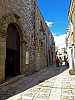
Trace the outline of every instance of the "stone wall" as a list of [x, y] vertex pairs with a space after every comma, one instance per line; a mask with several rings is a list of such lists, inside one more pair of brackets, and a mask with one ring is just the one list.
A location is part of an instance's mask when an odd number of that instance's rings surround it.
[[48, 39], [48, 28], [45, 22], [43, 17], [40, 12], [40, 11], [37, 6], [35, 2], [37, 0], [0, 0], [0, 80], [4, 80], [5, 78], [5, 68], [6, 52], [6, 38], [8, 37], [7, 32], [8, 25], [11, 23], [15, 24], [16, 27], [19, 33], [20, 39], [20, 70], [21, 74], [30, 74], [43, 68], [47, 66], [47, 60], [48, 52], [47, 54], [48, 48], [48, 43], [47, 45]]
[[35, 11], [36, 9], [35, 14], [35, 27], [36, 33], [35, 31], [36, 37], [36, 59], [35, 57], [36, 61], [35, 59], [36, 66], [35, 64], [36, 68], [35, 70], [39, 70], [39, 69], [47, 67], [47, 47], [46, 49], [47, 45], [47, 37], [48, 31], [48, 27], [45, 22], [43, 16], [42, 16], [40, 11], [38, 7], [37, 6], [36, 4], [36, 8]]
[[[20, 62], [21, 66], [20, 64], [20, 70], [22, 74], [25, 73], [31, 72], [33, 68], [32, 68], [34, 64], [33, 65], [34, 55], [32, 54], [32, 50], [33, 48], [31, 46], [32, 42], [32, 38], [31, 37], [33, 36], [34, 32], [34, 1], [30, 0], [0, 0], [0, 36], [1, 40], [0, 38], [1, 41], [0, 50], [1, 48], [0, 53], [0, 60], [1, 58], [0, 64], [1, 68], [0, 66], [1, 70], [0, 71], [1, 75], [3, 72], [3, 76], [2, 74], [0, 79], [2, 79], [0, 80], [4, 79], [5, 75], [4, 77], [5, 69], [3, 68], [5, 68], [6, 50], [6, 43], [7, 32], [7, 28], [10, 23], [12, 23], [16, 24], [16, 26], [18, 29], [20, 37]], [[4, 38], [2, 38], [1, 35], [4, 36], [6, 37]], [[29, 58], [27, 58], [27, 55], [29, 55]], [[28, 61], [25, 60], [27, 59]], [[5, 42], [3, 42], [4, 40]], [[5, 47], [4, 45], [5, 43]]]
[[[33, 67], [32, 63], [34, 59], [33, 60], [32, 49], [31, 45], [32, 43], [32, 38], [31, 38], [34, 33], [33, 29], [34, 23], [34, 1], [30, 0], [10, 0], [8, 3], [7, 7], [6, 5], [7, 9], [7, 13], [11, 13], [11, 12], [19, 16], [20, 17], [19, 20], [18, 20], [21, 25], [22, 29], [23, 39], [22, 38], [23, 42], [22, 47], [23, 45], [22, 49], [23, 49], [22, 55], [23, 54], [22, 62], [23, 60], [22, 68], [23, 66], [23, 70], [25, 73], [24, 69], [25, 70], [29, 71], [27, 72], [32, 71], [32, 67]], [[30, 53], [29, 54], [29, 63], [28, 64], [25, 64], [27, 58], [26, 57], [26, 52]], [[25, 43], [26, 40], [26, 45]], [[24, 66], [26, 65], [26, 67]]]

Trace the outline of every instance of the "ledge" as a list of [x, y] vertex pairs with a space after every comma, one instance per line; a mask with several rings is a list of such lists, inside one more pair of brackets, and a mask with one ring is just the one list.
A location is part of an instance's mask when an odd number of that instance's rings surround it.
[[69, 72], [70, 75], [75, 75], [75, 69], [70, 69]]

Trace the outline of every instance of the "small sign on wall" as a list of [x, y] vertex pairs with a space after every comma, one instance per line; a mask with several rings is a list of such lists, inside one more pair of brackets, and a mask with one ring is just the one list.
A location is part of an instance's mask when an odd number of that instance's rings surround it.
[[26, 64], [29, 64], [29, 52], [27, 50], [26, 55]]

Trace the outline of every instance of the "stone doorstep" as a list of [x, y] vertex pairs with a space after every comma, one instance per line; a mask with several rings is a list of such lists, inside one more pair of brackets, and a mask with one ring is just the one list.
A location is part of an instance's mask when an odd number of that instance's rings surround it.
[[8, 80], [5, 80], [1, 85], [0, 83], [0, 87], [4, 86], [8, 86], [6, 85], [11, 84], [15, 82], [24, 77], [24, 75], [19, 75], [17, 76], [12, 78]]
[[[15, 82], [24, 77], [26, 76], [25, 75], [24, 73], [23, 75], [19, 75], [7, 80], [3, 81], [4, 82], [0, 84], [0, 87], [4, 86], [8, 86], [6, 85], [11, 84]], [[36, 74], [40, 72], [43, 73], [41, 72], [46, 71], [46, 67], [45, 69], [41, 69], [41, 70], [35, 73], [31, 74], [32, 75]], [[29, 75], [27, 76], [26, 77], [31, 76]]]
[[75, 69], [73, 70], [74, 69], [70, 69], [69, 72], [70, 75], [75, 75]]
[[[8, 80], [2, 81], [4, 82], [0, 84], [0, 87], [5, 86], [9, 84], [11, 84], [15, 82], [24, 77], [25, 77], [25, 74], [21, 75], [19, 75], [12, 78]], [[32, 75], [39, 73], [42, 73], [46, 71], [47, 69], [48, 71], [48, 67], [47, 67], [43, 69], [42, 69], [39, 71], [35, 73], [31, 74]], [[26, 76], [27, 77], [30, 75]]]

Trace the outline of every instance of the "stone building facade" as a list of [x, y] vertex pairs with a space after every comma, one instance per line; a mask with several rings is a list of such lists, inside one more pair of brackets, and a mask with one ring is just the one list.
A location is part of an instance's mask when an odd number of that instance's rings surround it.
[[43, 68], [46, 67], [47, 67], [49, 58], [48, 57], [48, 27], [45, 22], [44, 19], [41, 14], [39, 9], [36, 4], [36, 1], [34, 0], [0, 0], [0, 82], [10, 77], [15, 76], [19, 74], [30, 74], [34, 72], [34, 71], [38, 71]]
[[55, 65], [56, 64], [55, 59], [56, 56], [55, 51], [55, 43], [54, 38], [51, 32], [49, 32], [48, 35], [48, 41], [49, 39], [48, 48], [48, 53], [49, 57], [48, 55], [49, 61], [49, 65], [53, 65], [51, 64]]
[[36, 4], [35, 18], [35, 27], [36, 33], [35, 31], [36, 37], [36, 64], [37, 62], [36, 67], [37, 70], [46, 66], [47, 66], [48, 62], [48, 58], [47, 60], [48, 56], [48, 53], [47, 55], [48, 51], [48, 27], [44, 20], [43, 16], [42, 16], [40, 11], [37, 5]]
[[70, 74], [75, 74], [75, 0], [71, 0], [70, 6], [68, 14], [69, 24], [68, 26], [67, 37], [66, 41], [67, 45], [67, 49], [69, 61], [69, 70]]
[[[32, 62], [31, 59], [32, 59], [32, 55], [30, 50], [31, 46], [30, 42], [31, 43], [32, 42], [31, 39], [32, 34], [34, 34], [34, 21], [33, 23], [34, 16], [33, 11], [34, 13], [34, 0], [33, 2], [30, 0], [9, 0], [11, 1], [5, 0], [1, 0], [0, 3], [0, 39], [1, 37], [0, 42], [0, 80], [4, 80], [9, 76], [13, 76], [17, 74], [22, 74], [26, 72], [31, 72], [31, 70], [32, 70], [30, 66]], [[10, 68], [10, 66], [14, 66], [14, 68]], [[14, 74], [11, 74], [12, 73]]]

